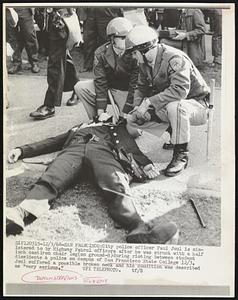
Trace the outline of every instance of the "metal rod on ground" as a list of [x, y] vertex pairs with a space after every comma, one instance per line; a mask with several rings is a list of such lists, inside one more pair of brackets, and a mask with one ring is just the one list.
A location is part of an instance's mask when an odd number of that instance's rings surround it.
[[209, 104], [208, 118], [207, 127], [207, 142], [206, 157], [208, 161], [210, 158], [211, 139], [212, 133], [212, 125], [213, 121], [214, 107], [213, 109], [214, 104], [215, 88], [215, 79], [211, 79], [210, 82], [210, 88], [211, 90]]
[[119, 114], [117, 105], [116, 105], [111, 92], [109, 88], [108, 91], [108, 93], [109, 99], [113, 109], [116, 119], [118, 120], [120, 116], [120, 114]]
[[194, 200], [190, 198], [191, 199], [189, 199], [197, 215], [201, 225], [202, 225], [203, 228], [206, 228], [207, 227], [202, 218], [200, 214], [196, 205], [195, 204]]
[[101, 188], [105, 191], [106, 191], [119, 195], [119, 196], [128, 197], [132, 199], [133, 197], [130, 195], [126, 194], [113, 190], [112, 190], [108, 188], [104, 187], [105, 188]]

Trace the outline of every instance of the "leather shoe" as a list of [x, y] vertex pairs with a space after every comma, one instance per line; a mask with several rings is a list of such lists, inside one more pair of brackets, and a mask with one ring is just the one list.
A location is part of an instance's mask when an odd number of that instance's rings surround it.
[[21, 207], [20, 206], [16, 206], [16, 207], [6, 209], [6, 234], [7, 236], [12, 235], [16, 235], [21, 234], [21, 233], [24, 229], [25, 225], [27, 225], [31, 223], [36, 220], [36, 217]]
[[43, 105], [41, 106], [35, 111], [31, 113], [30, 112], [30, 117], [35, 118], [33, 119], [41, 120], [51, 117], [53, 117], [55, 113], [55, 109], [53, 108], [51, 108]]
[[39, 73], [40, 71], [39, 65], [37, 63], [33, 63], [35, 64], [32, 64], [31, 71], [34, 73]]
[[74, 92], [73, 92], [70, 98], [66, 103], [67, 106], [73, 106], [78, 104], [79, 100], [77, 94]]
[[172, 177], [177, 175], [183, 171], [187, 166], [188, 162], [188, 151], [176, 151], [176, 148], [174, 151], [173, 157], [171, 161], [165, 170], [165, 175], [169, 177]]
[[22, 65], [20, 64], [16, 64], [14, 65], [10, 68], [8, 70], [8, 74], [16, 74], [17, 72], [22, 70]]
[[178, 242], [179, 235], [179, 231], [176, 224], [173, 222], [171, 222], [164, 225], [155, 225], [151, 230], [147, 230], [144, 226], [139, 226], [139, 227], [135, 229], [127, 235], [126, 240], [129, 243], [141, 243], [162, 244], [177, 244]]

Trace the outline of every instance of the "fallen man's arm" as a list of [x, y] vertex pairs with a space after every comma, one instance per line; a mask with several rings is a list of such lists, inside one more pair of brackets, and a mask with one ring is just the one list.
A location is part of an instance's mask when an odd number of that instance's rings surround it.
[[36, 156], [55, 152], [60, 150], [64, 147], [66, 142], [67, 142], [69, 136], [74, 132], [74, 128], [78, 128], [76, 127], [73, 128], [69, 130], [69, 131], [62, 134], [39, 141], [34, 143], [23, 145], [14, 149], [9, 152], [8, 159], [9, 163], [14, 163], [19, 159], [28, 158]]

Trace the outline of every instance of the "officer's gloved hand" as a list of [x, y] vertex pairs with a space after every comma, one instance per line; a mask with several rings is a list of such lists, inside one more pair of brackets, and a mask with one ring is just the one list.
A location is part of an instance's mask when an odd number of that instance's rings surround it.
[[8, 162], [11, 163], [16, 163], [21, 155], [22, 154], [22, 150], [20, 148], [16, 148], [14, 149], [13, 149], [9, 152], [8, 157]]
[[155, 169], [154, 165], [152, 164], [148, 164], [150, 165], [146, 165], [143, 170], [146, 175], [149, 179], [153, 179], [157, 177], [158, 175], [159, 177], [159, 175]]

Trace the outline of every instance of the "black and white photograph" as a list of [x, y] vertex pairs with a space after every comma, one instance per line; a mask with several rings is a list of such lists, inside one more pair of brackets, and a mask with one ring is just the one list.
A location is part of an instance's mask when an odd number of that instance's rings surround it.
[[[158, 249], [181, 250], [185, 245], [196, 251], [202, 247], [220, 248], [223, 244], [223, 202], [232, 207], [234, 198], [224, 199], [222, 195], [224, 168], [222, 145], [223, 102], [233, 104], [234, 99], [223, 99], [227, 92], [222, 84], [230, 79], [222, 75], [227, 65], [224, 59], [224, 39], [228, 40], [229, 30], [224, 30], [224, 14], [230, 9], [217, 6], [183, 5], [157, 5], [151, 6], [133, 3], [129, 5], [73, 3], [69, 6], [65, 3], [20, 4], [13, 3], [4, 5], [4, 54], [3, 58], [4, 84], [4, 176], [5, 180], [4, 229], [5, 247], [10, 243], [21, 243], [26, 240], [42, 243], [46, 241], [84, 244], [111, 245], [123, 244], [134, 247], [139, 244], [152, 245]], [[226, 156], [232, 166], [234, 150], [227, 145], [230, 156]], [[231, 60], [233, 53], [234, 40], [231, 44]], [[225, 52], [229, 55], [229, 44]]]

